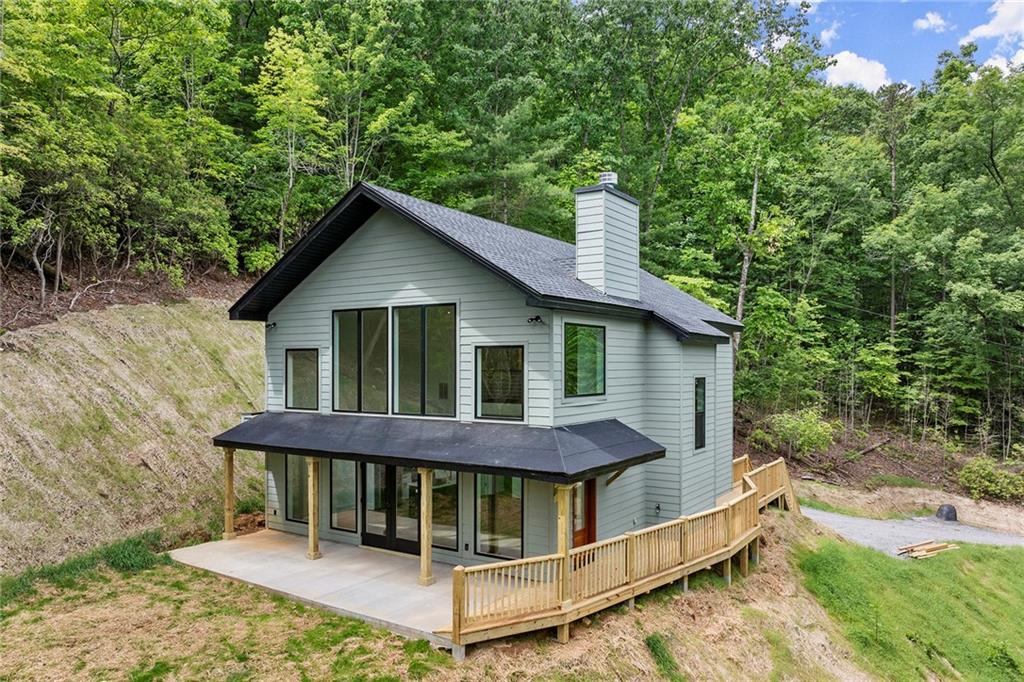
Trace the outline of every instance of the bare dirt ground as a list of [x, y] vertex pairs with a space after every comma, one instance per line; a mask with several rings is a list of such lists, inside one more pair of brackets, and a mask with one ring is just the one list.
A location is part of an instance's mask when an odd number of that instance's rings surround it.
[[234, 301], [253, 283], [253, 278], [239, 278], [217, 269], [191, 279], [183, 289], [173, 286], [166, 277], [155, 274], [141, 275], [131, 270], [122, 270], [78, 276], [68, 272], [66, 284], [57, 292], [48, 289], [46, 304], [40, 307], [38, 275], [27, 269], [11, 265], [0, 277], [0, 330], [13, 330], [54, 321], [68, 313], [103, 309], [115, 305], [179, 302], [192, 298], [224, 299]]
[[449, 657], [356, 622], [300, 606], [251, 587], [180, 566], [166, 566], [129, 576], [108, 573], [80, 589], [48, 589], [0, 619], [0, 679], [69, 680], [137, 676], [160, 671], [170, 679], [262, 679], [270, 680], [375, 678], [465, 680], [551, 679], [564, 680], [657, 680], [659, 673], [643, 639], [656, 632], [664, 638], [687, 679], [714, 680], [756, 679], [849, 680], [871, 679], [855, 664], [853, 655], [828, 616], [803, 587], [789, 555], [792, 544], [828, 533], [804, 518], [772, 511], [765, 515], [766, 534], [759, 568], [727, 589], [707, 579], [686, 594], [677, 586], [660, 589], [639, 600], [636, 611], [609, 610], [574, 628], [569, 645], [558, 645], [547, 632], [473, 647], [464, 663], [455, 665]]

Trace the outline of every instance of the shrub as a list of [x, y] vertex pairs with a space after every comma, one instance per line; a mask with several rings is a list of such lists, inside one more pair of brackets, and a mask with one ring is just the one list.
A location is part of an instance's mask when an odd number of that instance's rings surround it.
[[645, 638], [645, 643], [658, 669], [665, 678], [673, 682], [685, 680], [683, 675], [675, 658], [669, 648], [667, 643], [662, 635], [655, 633]]
[[755, 430], [751, 435], [751, 445], [762, 450], [776, 450], [785, 449], [788, 454], [797, 456], [825, 451], [834, 441], [836, 436], [842, 427], [838, 423], [824, 419], [817, 408], [808, 408], [803, 410], [775, 414], [766, 419], [763, 427]]
[[958, 476], [959, 482], [973, 498], [978, 499], [984, 497], [1000, 500], [1024, 500], [1024, 475], [1016, 474], [1000, 469], [996, 461], [990, 457], [983, 456], [971, 459], [960, 471]]

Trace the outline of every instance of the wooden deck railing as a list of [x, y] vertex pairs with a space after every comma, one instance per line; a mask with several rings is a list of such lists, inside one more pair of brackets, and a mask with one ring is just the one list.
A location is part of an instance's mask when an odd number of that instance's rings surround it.
[[792, 490], [783, 459], [753, 469], [745, 456], [733, 461], [733, 475], [741, 493], [722, 506], [569, 550], [567, 555], [556, 554], [468, 567], [456, 567], [453, 572], [453, 607], [452, 642], [465, 644], [569, 623], [593, 612], [624, 601], [702, 569], [721, 563], [726, 576], [733, 557], [740, 554], [743, 571], [747, 565], [747, 551], [760, 535], [759, 511], [770, 501], [786, 495], [787, 504]]

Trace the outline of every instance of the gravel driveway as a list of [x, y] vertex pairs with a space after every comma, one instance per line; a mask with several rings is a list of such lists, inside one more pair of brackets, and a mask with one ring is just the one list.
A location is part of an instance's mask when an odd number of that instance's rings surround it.
[[801, 510], [804, 515], [819, 523], [832, 529], [845, 538], [853, 542], [895, 555], [899, 546], [930, 540], [999, 545], [1015, 545], [1024, 546], [1024, 535], [1020, 535], [985, 529], [954, 522], [942, 521], [933, 517], [925, 517], [900, 520], [883, 520], [854, 517], [836, 513], [812, 509], [805, 506]]

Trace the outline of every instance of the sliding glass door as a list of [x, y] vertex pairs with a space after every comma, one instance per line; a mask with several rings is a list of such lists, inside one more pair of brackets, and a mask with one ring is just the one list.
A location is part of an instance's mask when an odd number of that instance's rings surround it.
[[367, 545], [419, 554], [419, 475], [415, 468], [367, 463], [363, 466], [365, 486], [362, 542]]

